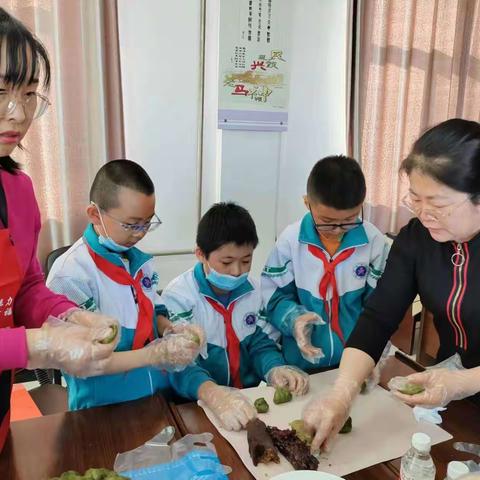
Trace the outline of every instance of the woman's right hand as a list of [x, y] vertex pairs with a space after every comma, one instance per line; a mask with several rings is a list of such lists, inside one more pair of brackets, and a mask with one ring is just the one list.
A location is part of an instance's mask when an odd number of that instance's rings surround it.
[[28, 368], [53, 368], [62, 370], [74, 376], [85, 377], [99, 375], [103, 373], [118, 342], [101, 343], [112, 334], [112, 324], [118, 329], [118, 323], [111, 318], [108, 325], [94, 326], [87, 326], [55, 319], [49, 319], [38, 329], [27, 329]]
[[324, 395], [320, 395], [313, 399], [306, 405], [302, 416], [306, 427], [314, 433], [311, 449], [315, 454], [321, 450], [330, 451], [332, 442], [344, 424], [348, 417], [354, 399], [360, 390], [358, 382], [339, 375], [332, 389]]

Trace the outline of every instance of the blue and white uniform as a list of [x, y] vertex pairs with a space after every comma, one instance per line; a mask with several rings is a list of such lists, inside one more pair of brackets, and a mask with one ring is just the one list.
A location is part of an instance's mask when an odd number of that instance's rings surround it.
[[[373, 291], [384, 269], [389, 249], [385, 236], [371, 223], [366, 222], [344, 234], [337, 252], [331, 257], [322, 243], [311, 216], [308, 212], [303, 219], [287, 227], [278, 239], [262, 273], [261, 284], [268, 321], [282, 333], [283, 353], [288, 364], [295, 365], [306, 371], [318, 368], [338, 365], [347, 339], [355, 326], [368, 296]], [[312, 363], [303, 358], [293, 335], [293, 328], [296, 318], [307, 312], [317, 313], [324, 321], [325, 325], [314, 325], [311, 340], [313, 346], [321, 348], [325, 356], [316, 363]]]
[[227, 297], [220, 297], [214, 293], [205, 276], [202, 264], [198, 263], [195, 267], [176, 278], [163, 290], [161, 300], [168, 310], [170, 321], [186, 320], [203, 328], [206, 333], [208, 348], [208, 358], [198, 358], [197, 363], [208, 372], [218, 384], [242, 387], [249, 387], [257, 385], [271, 368], [284, 365], [285, 361], [276, 343], [279, 337], [279, 332], [266, 322], [262, 310], [262, 301], [259, 285], [250, 277], [240, 286], [232, 291]]
[[[154, 269], [152, 257], [134, 247], [122, 254], [112, 252], [101, 245], [92, 225], [89, 225], [81, 238], [71, 248], [55, 261], [47, 279], [47, 284], [51, 290], [65, 295], [82, 308], [111, 316], [119, 321], [121, 328], [121, 338], [116, 350], [121, 351], [132, 350], [138, 320], [139, 310], [135, 292], [130, 285], [123, 285], [114, 281], [97, 267], [88, 248], [112, 264], [125, 269], [134, 278], [142, 271], [141, 286], [143, 292], [151, 301], [155, 308], [151, 320], [156, 337], [156, 314], [167, 314], [156, 291], [158, 283], [158, 276]], [[73, 410], [137, 399], [151, 395], [158, 391], [165, 391], [172, 387], [176, 393], [186, 398], [196, 399], [199, 385], [210, 378], [208, 374], [197, 366], [192, 366], [179, 373], [167, 373], [155, 368], [141, 368], [123, 373], [86, 378], [81, 378], [65, 375], [68, 387], [69, 408]]]

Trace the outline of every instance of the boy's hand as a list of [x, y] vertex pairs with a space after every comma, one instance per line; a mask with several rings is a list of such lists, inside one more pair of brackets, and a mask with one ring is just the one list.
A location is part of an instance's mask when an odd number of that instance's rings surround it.
[[311, 343], [311, 334], [314, 325], [323, 325], [326, 323], [316, 313], [308, 312], [297, 317], [294, 324], [293, 335], [297, 342], [297, 344], [303, 357], [309, 362], [314, 363], [325, 356], [321, 348], [313, 347]]
[[147, 363], [151, 366], [169, 371], [181, 371], [194, 362], [200, 351], [200, 346], [190, 334], [184, 333], [170, 333], [163, 337], [150, 343], [143, 349], [147, 358]]
[[194, 341], [198, 343], [200, 350], [204, 347], [206, 340], [206, 336], [204, 331], [202, 327], [198, 325], [191, 324], [187, 322], [175, 322], [171, 324], [171, 326], [167, 327], [164, 332], [164, 336], [171, 334], [184, 334], [190, 336]]
[[303, 395], [308, 392], [309, 384], [309, 378], [308, 374], [294, 366], [279, 366], [271, 369], [266, 375], [266, 380], [268, 384], [274, 387], [285, 387], [291, 392], [296, 395]]
[[220, 386], [208, 380], [200, 386], [198, 396], [212, 411], [222, 424], [222, 427], [228, 430], [240, 430], [246, 427], [246, 424], [257, 416], [257, 412], [251, 401], [247, 398], [237, 389], [228, 387]]

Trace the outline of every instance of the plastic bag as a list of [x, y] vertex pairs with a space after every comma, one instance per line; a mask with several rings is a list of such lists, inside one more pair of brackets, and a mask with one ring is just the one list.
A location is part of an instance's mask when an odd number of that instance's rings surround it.
[[427, 370], [433, 369], [444, 368], [451, 370], [464, 370], [465, 368], [462, 363], [460, 355], [456, 352], [454, 355], [446, 359], [441, 362], [430, 367], [427, 367]]
[[115, 471], [132, 479], [153, 480], [159, 479], [166, 480], [187, 480], [199, 478], [213, 480], [220, 480], [227, 479], [226, 473], [230, 473], [231, 469], [221, 464], [212, 441], [213, 435], [209, 433], [195, 435], [189, 434], [169, 446], [175, 432], [175, 428], [170, 426], [165, 428], [158, 434], [141, 446], [133, 450], [118, 454], [114, 464]]

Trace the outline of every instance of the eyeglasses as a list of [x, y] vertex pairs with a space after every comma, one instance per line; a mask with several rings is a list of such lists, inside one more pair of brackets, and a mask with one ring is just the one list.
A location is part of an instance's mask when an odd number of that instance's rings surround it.
[[423, 209], [422, 203], [420, 199], [414, 198], [408, 193], [402, 198], [402, 204], [411, 212], [418, 217], [422, 213], [427, 217], [432, 220], [436, 221], [440, 221], [447, 218], [454, 212], [455, 208], [460, 206], [470, 199], [470, 197], [468, 197], [459, 202], [449, 205], [441, 207], [432, 207], [428, 209]]
[[12, 93], [5, 90], [0, 90], [0, 118], [2, 118], [12, 114], [20, 103], [23, 107], [26, 115], [35, 119], [36, 119], [43, 115], [51, 103], [48, 98], [36, 92], [32, 92], [26, 93], [21, 99], [13, 97]]
[[347, 231], [351, 230], [363, 224], [363, 207], [362, 207], [359, 220], [355, 222], [351, 223], [330, 224], [326, 223], [318, 223], [320, 224], [315, 223], [315, 219], [312, 212], [310, 205], [309, 209], [315, 226], [317, 230], [323, 232], [332, 231], [338, 228], [343, 229], [341, 230]]
[[141, 224], [137, 224], [125, 223], [117, 219], [106, 212], [102, 209], [103, 214], [104, 214], [113, 220], [121, 226], [124, 230], [128, 232], [137, 234], [150, 232], [154, 230], [160, 226], [162, 222], [156, 214], [152, 217], [153, 221], [151, 220], [145, 223]]

